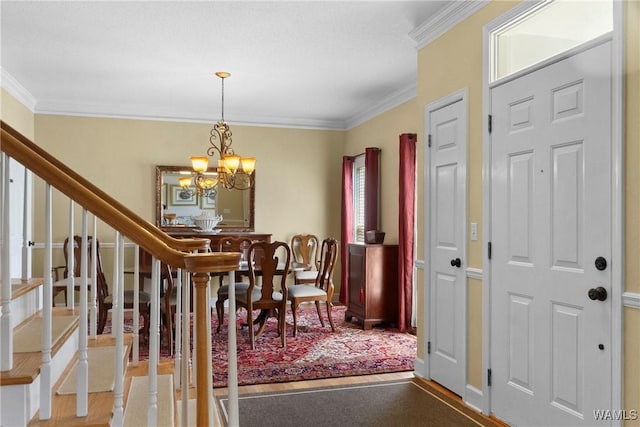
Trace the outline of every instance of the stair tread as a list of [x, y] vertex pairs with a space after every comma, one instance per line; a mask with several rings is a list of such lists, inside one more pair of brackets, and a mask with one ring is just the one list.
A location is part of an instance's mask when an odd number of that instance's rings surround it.
[[[53, 386], [52, 404], [53, 412], [50, 420], [40, 420], [38, 412], [33, 418], [28, 425], [31, 427], [42, 427], [63, 426], [67, 427], [82, 426], [110, 426], [113, 408], [114, 396], [114, 391], [97, 392], [88, 394], [88, 404], [90, 409], [89, 414], [85, 417], [77, 417], [75, 412], [76, 410], [76, 394], [69, 394], [61, 395], [54, 393], [64, 380], [68, 371], [65, 371], [58, 382]], [[94, 339], [88, 339], [88, 347], [109, 346], [115, 346], [115, 336], [106, 335], [99, 335]], [[130, 351], [133, 340], [132, 334], [124, 334], [124, 344]], [[67, 369], [72, 369], [76, 359], [71, 360]]]
[[[33, 289], [43, 285], [45, 279], [41, 278], [32, 278], [27, 280], [17, 279], [11, 279], [12, 296], [12, 300], [16, 299], [21, 296], [29, 292]], [[0, 296], [1, 294], [1, 280], [0, 282]], [[0, 306], [2, 306], [2, 302], [0, 299]]]
[[[0, 385], [30, 384], [39, 374], [42, 361], [42, 352], [39, 350], [28, 352], [13, 352], [13, 369], [6, 371], [0, 372]], [[53, 308], [53, 315], [56, 317], [72, 317], [73, 319], [69, 327], [65, 329], [63, 334], [58, 336], [52, 344], [51, 357], [55, 356], [57, 352], [78, 327], [78, 319], [73, 310], [65, 308]], [[14, 328], [14, 335], [17, 331], [24, 330], [33, 322], [37, 324], [41, 322], [41, 314], [37, 313]]]

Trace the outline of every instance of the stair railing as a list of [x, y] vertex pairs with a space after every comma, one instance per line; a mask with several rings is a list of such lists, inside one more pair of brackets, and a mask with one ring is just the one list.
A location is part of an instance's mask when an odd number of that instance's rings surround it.
[[[121, 234], [151, 254], [156, 265], [161, 261], [177, 269], [183, 269], [192, 275], [195, 288], [196, 308], [195, 312], [197, 384], [197, 425], [209, 425], [212, 419], [211, 402], [211, 358], [210, 325], [206, 323], [209, 312], [207, 293], [210, 272], [228, 272], [233, 287], [234, 270], [238, 267], [240, 253], [190, 252], [208, 247], [208, 239], [174, 239], [151, 224], [99, 189], [5, 123], [0, 122], [2, 132], [0, 149], [5, 155], [16, 160], [47, 183], [47, 196], [50, 210], [50, 187], [55, 188], [70, 198]], [[9, 229], [9, 216], [4, 209], [2, 222], [3, 244], [2, 248], [3, 316], [0, 326], [4, 342], [11, 335], [11, 316], [4, 317], [7, 284], [11, 295], [10, 278], [8, 263], [10, 249], [8, 241]], [[230, 365], [229, 378], [231, 408], [229, 420], [229, 425], [237, 425], [237, 371], [235, 355], [235, 329], [230, 327], [229, 344]], [[49, 246], [49, 254], [45, 256], [45, 282], [49, 282], [49, 291], [45, 284], [45, 293], [50, 291], [50, 250], [50, 234], [44, 247]], [[9, 205], [8, 168], [4, 167], [5, 183], [2, 196], [5, 207]], [[11, 355], [4, 352], [2, 370], [11, 369], [12, 363]], [[114, 303], [122, 298], [122, 286], [116, 286], [119, 296], [114, 298]], [[155, 274], [157, 280], [151, 285], [158, 288], [159, 273]], [[50, 310], [52, 300], [45, 296], [49, 303], [46, 310]], [[230, 291], [230, 305], [235, 293]], [[235, 311], [230, 308], [230, 315], [234, 317]], [[115, 426], [122, 421], [114, 418]], [[12, 344], [3, 347], [12, 350]], [[148, 413], [153, 418], [153, 410]], [[235, 321], [229, 318], [230, 325]], [[85, 292], [83, 301], [87, 301]]]

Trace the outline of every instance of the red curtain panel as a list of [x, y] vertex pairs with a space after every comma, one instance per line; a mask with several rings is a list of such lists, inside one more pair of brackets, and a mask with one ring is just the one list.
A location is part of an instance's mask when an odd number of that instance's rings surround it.
[[398, 327], [402, 332], [411, 329], [413, 284], [414, 239], [416, 162], [416, 148], [417, 134], [401, 134], [399, 140], [399, 232], [398, 236], [399, 250], [399, 259], [398, 268], [399, 272], [398, 289], [399, 312]]
[[341, 253], [340, 257], [341, 267], [341, 282], [339, 299], [341, 303], [347, 305], [348, 291], [348, 244], [353, 242], [353, 237], [354, 233], [353, 226], [353, 174], [354, 158], [349, 156], [344, 156], [342, 168], [342, 194], [341, 237]]

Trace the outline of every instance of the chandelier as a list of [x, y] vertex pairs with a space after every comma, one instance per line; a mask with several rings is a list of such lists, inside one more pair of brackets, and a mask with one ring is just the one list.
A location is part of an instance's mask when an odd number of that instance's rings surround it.
[[[254, 185], [255, 157], [242, 157], [236, 154], [232, 148], [232, 133], [224, 118], [224, 80], [231, 75], [227, 72], [216, 72], [216, 76], [222, 80], [222, 113], [221, 118], [214, 126], [210, 132], [209, 142], [211, 146], [207, 149], [207, 156], [194, 156], [190, 157], [193, 171], [192, 176], [180, 178], [179, 183], [185, 192], [191, 191], [192, 181], [195, 188], [195, 194], [201, 197], [209, 197], [216, 194], [216, 187], [221, 186], [228, 190], [236, 189], [245, 191]], [[208, 167], [209, 157], [213, 157], [217, 154], [218, 158], [215, 172], [210, 172]]]

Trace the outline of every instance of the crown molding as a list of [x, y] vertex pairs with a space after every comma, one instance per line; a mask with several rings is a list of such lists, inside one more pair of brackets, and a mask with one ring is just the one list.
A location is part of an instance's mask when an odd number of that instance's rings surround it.
[[470, 16], [491, 2], [491, 0], [463, 0], [459, 1], [455, 1], [419, 26], [412, 30], [409, 35], [416, 43], [416, 49], [420, 49], [427, 45], [445, 33], [463, 20]]
[[345, 130], [351, 129], [361, 124], [378, 116], [395, 107], [413, 99], [417, 96], [417, 85], [415, 83], [397, 91], [382, 99], [370, 108], [353, 116], [346, 121], [346, 126]]
[[0, 67], [0, 86], [20, 102], [33, 113], [37, 102], [34, 96], [22, 85], [7, 71], [4, 68]]
[[[208, 116], [211, 112], [193, 111], [186, 111], [175, 115], [175, 110], [160, 108], [156, 106], [130, 105], [115, 105], [59, 102], [51, 100], [38, 101], [34, 113], [40, 114], [85, 117], [108, 118], [159, 121], [168, 121], [212, 124], [216, 121]], [[345, 122], [337, 121], [306, 119], [285, 119], [269, 116], [240, 116], [227, 117], [229, 124], [249, 126], [333, 130], [345, 130]]]

